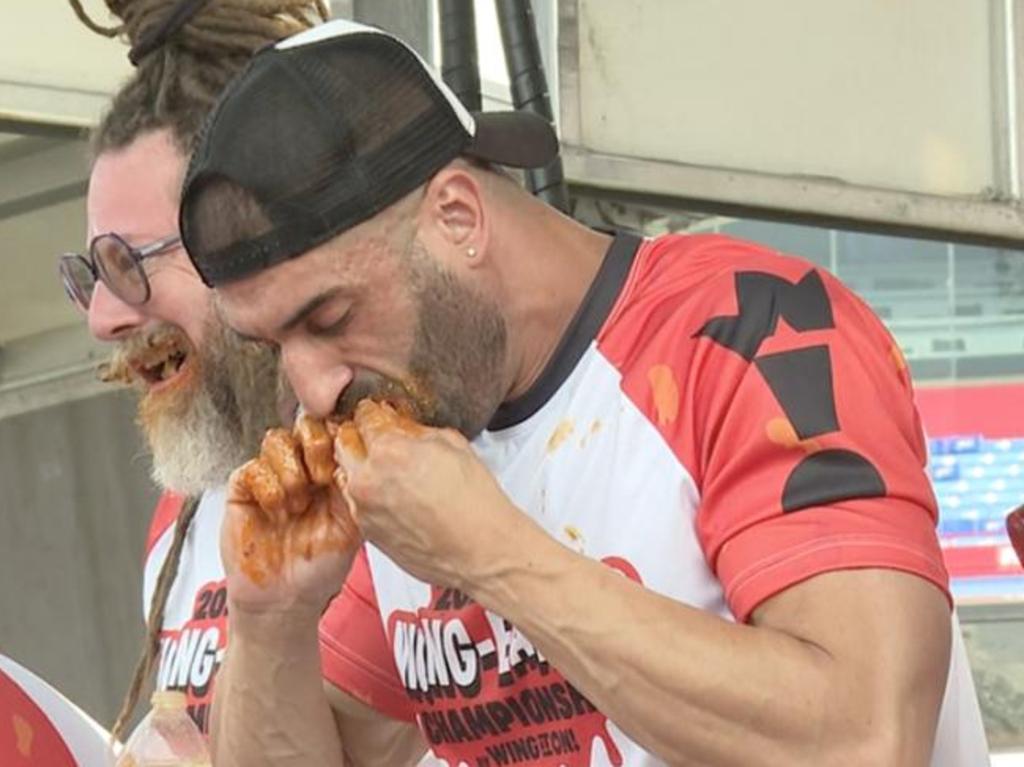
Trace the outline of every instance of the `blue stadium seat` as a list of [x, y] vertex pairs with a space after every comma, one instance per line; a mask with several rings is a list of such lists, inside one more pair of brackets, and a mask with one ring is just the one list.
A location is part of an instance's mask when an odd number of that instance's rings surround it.
[[1005, 535], [1004, 520], [1007, 512], [1024, 501], [1024, 438], [987, 439], [978, 435], [953, 435], [929, 440], [929, 471], [940, 512], [939, 533], [945, 536], [959, 537]]
[[969, 535], [977, 533], [979, 524], [978, 520], [964, 519], [952, 519], [941, 517], [938, 528], [940, 534], [951, 535], [951, 536], [960, 535]]

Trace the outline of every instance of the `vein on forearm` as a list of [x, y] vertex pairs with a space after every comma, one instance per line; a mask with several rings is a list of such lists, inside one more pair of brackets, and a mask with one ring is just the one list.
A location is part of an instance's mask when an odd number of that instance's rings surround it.
[[280, 616], [253, 616], [232, 612], [232, 625], [227, 656], [216, 687], [214, 745], [218, 764], [257, 765], [286, 765], [290, 767], [343, 764], [341, 747], [331, 710], [323, 693], [316, 616], [297, 616], [292, 622]]

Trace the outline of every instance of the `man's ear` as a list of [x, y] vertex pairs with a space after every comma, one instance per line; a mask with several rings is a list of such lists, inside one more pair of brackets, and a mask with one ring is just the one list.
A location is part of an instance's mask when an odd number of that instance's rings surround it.
[[480, 180], [466, 168], [457, 163], [442, 169], [428, 182], [421, 210], [421, 236], [430, 231], [431, 244], [444, 250], [460, 260], [477, 260], [486, 249], [489, 229], [483, 187]]

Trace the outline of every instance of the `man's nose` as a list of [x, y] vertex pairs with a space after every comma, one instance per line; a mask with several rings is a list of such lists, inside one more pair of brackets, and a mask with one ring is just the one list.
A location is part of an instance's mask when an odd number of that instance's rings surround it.
[[326, 366], [300, 356], [282, 351], [282, 365], [296, 397], [305, 413], [315, 418], [326, 418], [334, 413], [335, 406], [342, 393], [352, 380], [353, 372], [349, 365], [339, 364]]
[[139, 308], [126, 303], [114, 295], [100, 280], [96, 282], [90, 302], [88, 313], [88, 323], [91, 334], [99, 340], [110, 341], [117, 340], [140, 328], [146, 321], [146, 317], [140, 312]]

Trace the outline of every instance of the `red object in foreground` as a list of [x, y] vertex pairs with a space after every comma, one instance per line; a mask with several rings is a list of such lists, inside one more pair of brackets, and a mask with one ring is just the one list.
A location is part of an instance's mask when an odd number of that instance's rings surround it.
[[0, 766], [5, 767], [95, 767], [114, 764], [114, 756], [110, 749], [109, 734], [54, 688], [28, 670], [0, 653]]
[[1024, 567], [1024, 505], [1021, 505], [1009, 513], [1006, 520], [1007, 531], [1010, 539], [1018, 558]]
[[16, 681], [0, 670], [0, 762], [7, 767], [28, 767], [32, 765], [46, 765], [50, 767], [79, 767], [63, 738], [46, 714]]

